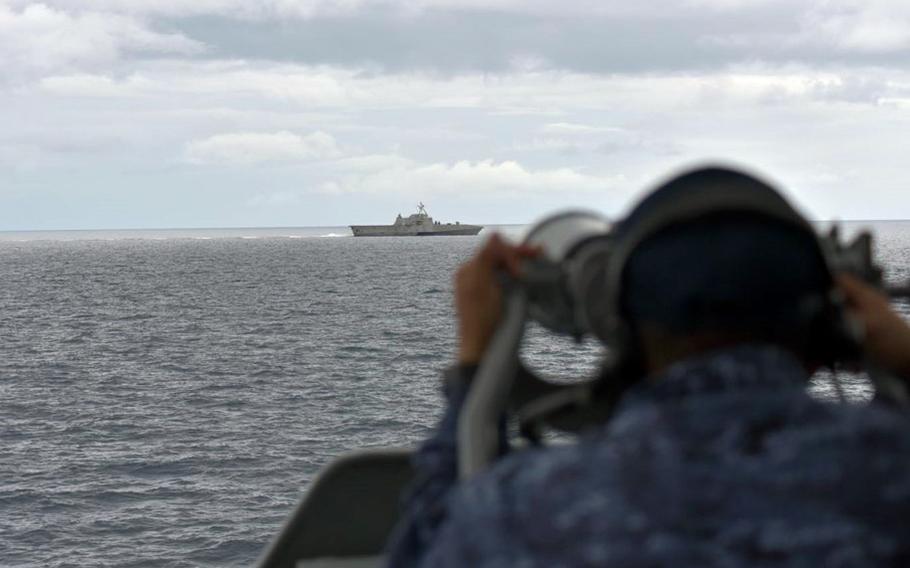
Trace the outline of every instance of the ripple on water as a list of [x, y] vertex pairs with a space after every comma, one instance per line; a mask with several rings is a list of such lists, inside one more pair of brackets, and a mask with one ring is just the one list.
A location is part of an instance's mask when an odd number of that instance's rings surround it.
[[[254, 561], [319, 467], [333, 456], [362, 445], [414, 443], [440, 408], [435, 389], [428, 405], [423, 383], [432, 383], [454, 340], [447, 319], [451, 317], [447, 289], [454, 263], [468, 256], [476, 243], [470, 239], [380, 242], [355, 239], [197, 239], [0, 243], [0, 304], [7, 310], [0, 322], [0, 372], [8, 380], [1, 383], [0, 414], [8, 421], [0, 431], [0, 509], [0, 565], [247, 566]], [[406, 368], [391, 363], [402, 352], [417, 364]]]

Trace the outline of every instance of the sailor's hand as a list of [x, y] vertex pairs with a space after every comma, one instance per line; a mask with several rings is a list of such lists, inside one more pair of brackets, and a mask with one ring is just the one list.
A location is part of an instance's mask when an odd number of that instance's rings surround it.
[[502, 292], [500, 276], [503, 272], [517, 278], [520, 274], [522, 260], [538, 255], [538, 249], [524, 245], [512, 245], [503, 240], [498, 234], [493, 234], [476, 255], [470, 260], [459, 267], [454, 278], [455, 306], [458, 323], [458, 363], [463, 364], [478, 364], [483, 356], [501, 318], [502, 304]]
[[842, 274], [837, 277], [837, 282], [847, 301], [847, 306], [855, 317], [863, 324], [865, 331], [863, 346], [867, 355], [879, 365], [899, 376], [910, 379], [910, 327], [892, 307], [886, 295], [854, 276], [847, 274]]

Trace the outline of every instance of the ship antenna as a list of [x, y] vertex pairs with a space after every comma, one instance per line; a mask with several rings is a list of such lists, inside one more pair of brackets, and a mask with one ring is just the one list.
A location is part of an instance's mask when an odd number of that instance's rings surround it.
[[427, 214], [425, 208], [424, 204], [421, 202], [419, 202], [418, 207], [418, 213], [424, 214], [425, 215]]

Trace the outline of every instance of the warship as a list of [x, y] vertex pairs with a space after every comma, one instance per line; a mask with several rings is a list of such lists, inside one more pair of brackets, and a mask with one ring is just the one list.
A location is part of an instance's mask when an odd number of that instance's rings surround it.
[[350, 225], [354, 237], [406, 236], [453, 236], [476, 235], [482, 230], [484, 226], [456, 223], [442, 223], [429, 216], [423, 203], [419, 203], [417, 213], [404, 217], [399, 213], [393, 225]]

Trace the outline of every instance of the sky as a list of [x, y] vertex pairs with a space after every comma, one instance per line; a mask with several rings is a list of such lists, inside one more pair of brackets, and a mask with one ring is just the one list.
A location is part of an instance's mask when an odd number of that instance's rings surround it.
[[650, 187], [679, 169], [710, 162], [742, 165], [777, 183], [813, 219], [910, 219], [910, 127], [910, 3], [903, 0], [525, 0], [44, 0], [0, 0], [0, 230], [201, 227], [331, 226], [359, 223], [392, 223], [397, 213], [412, 213], [421, 200], [437, 220], [485, 223], [528, 223], [560, 208], [586, 208], [619, 217]]

